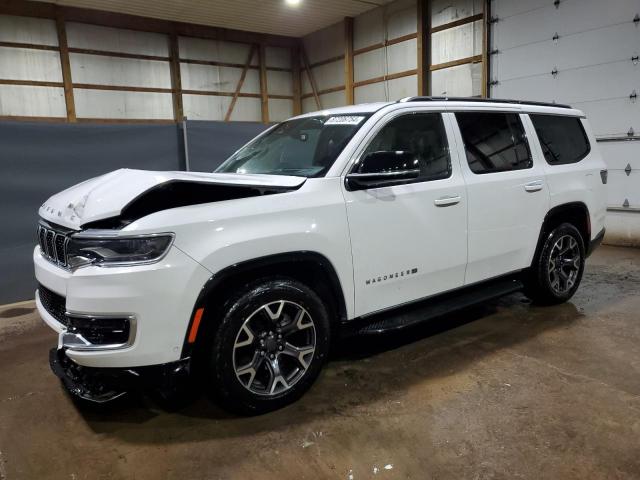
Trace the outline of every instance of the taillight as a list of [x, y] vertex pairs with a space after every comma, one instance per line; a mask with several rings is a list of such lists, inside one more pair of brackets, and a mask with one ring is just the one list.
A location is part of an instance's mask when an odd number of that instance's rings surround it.
[[606, 170], [601, 170], [600, 173], [601, 179], [603, 184], [607, 184], [608, 176], [608, 170], [604, 169]]

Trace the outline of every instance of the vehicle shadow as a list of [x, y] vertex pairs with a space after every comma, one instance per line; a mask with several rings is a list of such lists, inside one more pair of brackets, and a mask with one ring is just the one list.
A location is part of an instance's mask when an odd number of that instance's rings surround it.
[[297, 402], [281, 410], [257, 417], [238, 417], [225, 412], [201, 396], [182, 408], [168, 412], [145, 397], [132, 397], [107, 411], [81, 410], [82, 416], [93, 431], [133, 444], [169, 444], [237, 437], [264, 432], [278, 432], [293, 424], [298, 425], [339, 416], [356, 416], [373, 404], [396, 398], [416, 385], [436, 386], [439, 378], [462, 373], [472, 364], [551, 330], [566, 328], [583, 316], [573, 303], [568, 303], [552, 307], [539, 307], [532, 305], [520, 294], [514, 294], [502, 299], [434, 319], [397, 333], [346, 338], [335, 346], [329, 362], [312, 389]]

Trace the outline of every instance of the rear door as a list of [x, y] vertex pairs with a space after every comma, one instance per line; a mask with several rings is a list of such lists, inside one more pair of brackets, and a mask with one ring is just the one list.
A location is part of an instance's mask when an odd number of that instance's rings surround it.
[[451, 122], [445, 122], [440, 112], [428, 111], [401, 111], [390, 112], [375, 126], [355, 154], [358, 161], [370, 152], [393, 151], [413, 152], [420, 165], [420, 177], [399, 185], [351, 191], [345, 185], [344, 189], [353, 256], [356, 314], [359, 316], [452, 289], [463, 285], [467, 254], [467, 199], [457, 149], [450, 148], [452, 131]]
[[471, 284], [530, 266], [539, 236], [540, 228], [549, 207], [549, 196], [542, 164], [539, 158], [534, 159], [523, 124], [523, 116], [517, 111], [499, 111], [484, 110], [455, 112], [457, 122], [456, 135], [466, 157], [462, 162], [462, 171], [467, 186], [468, 206], [468, 262], [464, 284]]

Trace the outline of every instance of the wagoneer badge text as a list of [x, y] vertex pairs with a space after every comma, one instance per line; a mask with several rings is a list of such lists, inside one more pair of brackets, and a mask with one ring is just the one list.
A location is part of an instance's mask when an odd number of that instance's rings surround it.
[[393, 279], [412, 275], [418, 273], [418, 268], [409, 269], [387, 275], [381, 276], [374, 278], [366, 280], [366, 286], [374, 283], [378, 283]]

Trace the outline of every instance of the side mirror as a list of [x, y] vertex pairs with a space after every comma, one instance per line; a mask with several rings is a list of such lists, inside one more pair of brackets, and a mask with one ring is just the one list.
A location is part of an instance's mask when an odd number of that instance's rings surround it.
[[414, 153], [406, 151], [378, 151], [367, 154], [360, 162], [356, 169], [346, 177], [346, 185], [348, 190], [352, 191], [391, 186], [418, 178], [420, 174], [420, 170], [418, 166], [418, 161]]

